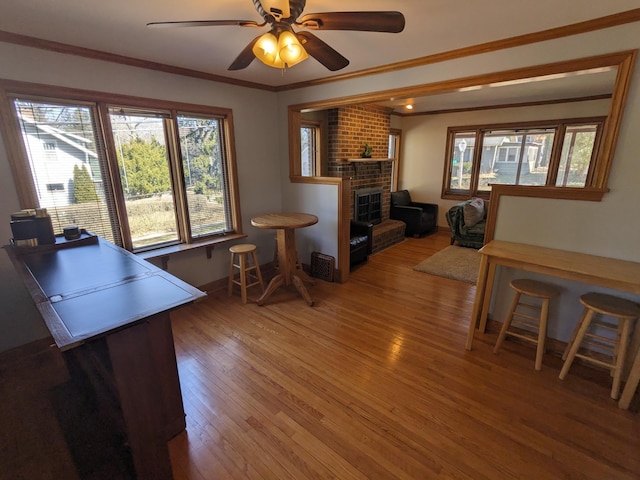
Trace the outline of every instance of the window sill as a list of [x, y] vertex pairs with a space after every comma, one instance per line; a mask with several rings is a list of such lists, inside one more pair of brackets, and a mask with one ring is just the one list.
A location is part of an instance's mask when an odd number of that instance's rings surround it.
[[463, 194], [456, 194], [448, 192], [441, 195], [442, 199], [463, 201], [471, 198], [474, 196], [490, 200], [501, 195], [527, 197], [548, 198], [562, 200], [601, 201], [603, 197], [609, 190], [608, 188], [576, 187], [564, 187], [530, 186], [516, 185], [494, 184], [490, 196], [485, 192], [479, 192], [475, 195], [470, 195], [468, 192]]
[[162, 263], [162, 269], [167, 271], [170, 256], [178, 253], [205, 248], [207, 259], [212, 258], [212, 252], [215, 246], [243, 238], [247, 237], [247, 234], [237, 233], [227, 235], [221, 236], [195, 243], [173, 245], [136, 253], [137, 257], [147, 260], [160, 259]]

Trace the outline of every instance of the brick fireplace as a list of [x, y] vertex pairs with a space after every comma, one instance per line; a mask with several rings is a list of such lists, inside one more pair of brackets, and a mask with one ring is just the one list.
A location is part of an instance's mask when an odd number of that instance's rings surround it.
[[[374, 252], [404, 240], [404, 223], [389, 219], [390, 189], [392, 174], [392, 162], [386, 160], [388, 156], [390, 124], [390, 110], [383, 107], [367, 106], [349, 106], [328, 110], [328, 175], [351, 179], [350, 212], [351, 218], [357, 218], [354, 206], [357, 191], [379, 191], [380, 222], [374, 227]], [[349, 160], [360, 159], [362, 148], [366, 142], [373, 148], [371, 161], [348, 162]]]

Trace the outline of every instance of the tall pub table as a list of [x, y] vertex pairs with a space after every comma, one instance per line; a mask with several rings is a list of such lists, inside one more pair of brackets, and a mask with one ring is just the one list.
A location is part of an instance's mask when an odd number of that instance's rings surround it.
[[[640, 263], [568, 251], [493, 239], [480, 249], [481, 259], [473, 309], [470, 321], [466, 345], [467, 351], [472, 349], [475, 330], [485, 331], [497, 265], [543, 274], [639, 295], [640, 295]], [[626, 362], [631, 365], [626, 384], [619, 402], [619, 408], [627, 409], [640, 380], [640, 328], [636, 327]]]
[[55, 245], [36, 247], [4, 247], [36, 305], [64, 359], [77, 394], [92, 401], [91, 415], [114, 428], [127, 447], [113, 450], [118, 455], [128, 451], [134, 471], [131, 476], [139, 479], [162, 480], [173, 478], [167, 442], [186, 428], [185, 419], [169, 314], [171, 310], [204, 297], [204, 293], [147, 262], [101, 238], [85, 233], [79, 241], [65, 242], [64, 238], [58, 237]]
[[311, 214], [290, 212], [292, 213], [272, 213], [254, 217], [251, 221], [252, 225], [258, 228], [277, 230], [277, 254], [279, 271], [270, 282], [262, 295], [257, 301], [258, 305], [262, 305], [280, 286], [293, 284], [309, 306], [313, 306], [313, 301], [305, 287], [303, 281], [312, 281], [302, 269], [298, 261], [295, 237], [295, 230], [301, 228], [313, 225], [318, 222], [318, 218]]

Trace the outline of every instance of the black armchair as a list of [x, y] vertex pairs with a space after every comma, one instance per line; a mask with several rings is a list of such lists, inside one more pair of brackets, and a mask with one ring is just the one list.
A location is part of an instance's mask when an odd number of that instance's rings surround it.
[[412, 202], [408, 190], [402, 190], [391, 193], [390, 218], [403, 221], [406, 225], [405, 236], [420, 236], [435, 232], [437, 229], [438, 209], [438, 205], [426, 203]]
[[372, 252], [373, 244], [373, 223], [353, 220], [351, 220], [350, 227], [350, 265], [353, 266], [359, 263], [366, 261]]

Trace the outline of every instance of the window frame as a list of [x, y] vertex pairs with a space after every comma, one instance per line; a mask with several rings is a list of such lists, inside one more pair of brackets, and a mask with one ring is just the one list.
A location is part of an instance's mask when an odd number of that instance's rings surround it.
[[398, 190], [401, 153], [402, 137], [402, 130], [397, 128], [391, 128], [389, 134], [389, 160], [391, 164], [391, 183], [390, 188], [393, 193]]
[[[108, 122], [109, 108], [122, 106], [129, 110], [169, 112], [171, 118], [165, 129], [174, 132], [167, 139], [175, 153], [169, 161], [174, 187], [173, 195], [177, 210], [178, 232], [178, 241], [170, 243], [174, 246], [214, 244], [227, 237], [242, 235], [242, 225], [240, 207], [232, 110], [225, 108], [77, 89], [6, 80], [0, 80], [0, 130], [3, 136], [21, 208], [34, 208], [38, 206], [38, 200], [25, 147], [22, 140], [21, 129], [12, 104], [15, 98], [28, 99], [40, 102], [75, 104], [92, 107], [94, 113], [99, 147], [104, 149], [109, 187], [116, 206], [115, 219], [120, 240], [115, 243], [133, 252], [132, 243], [124, 201], [124, 195], [120, 182], [115, 149]], [[189, 221], [177, 119], [179, 115], [221, 119], [220, 134], [227, 177], [226, 183], [231, 232], [195, 237], [191, 236], [189, 227], [185, 222]], [[134, 250], [137, 252], [159, 250], [168, 246], [168, 242]]]
[[[480, 182], [480, 171], [485, 134], [497, 130], [513, 130], [525, 136], [529, 135], [528, 130], [549, 129], [555, 129], [555, 134], [545, 184], [541, 186], [575, 190], [598, 188], [594, 183], [594, 173], [599, 168], [598, 163], [601, 158], [600, 150], [607, 120], [607, 116], [596, 116], [535, 121], [529, 121], [506, 123], [458, 126], [448, 127], [447, 134], [441, 199], [462, 200], [474, 197], [489, 199], [492, 190], [481, 190], [479, 186]], [[596, 135], [588, 171], [584, 187], [555, 186], [560, 163], [562, 145], [567, 128], [586, 124], [597, 124]], [[451, 183], [453, 163], [453, 150], [456, 134], [473, 134], [475, 138], [474, 148], [469, 189], [455, 189], [450, 187]], [[517, 187], [536, 187], [531, 185], [509, 184], [499, 184]], [[516, 165], [517, 161], [508, 163]]]
[[302, 153], [302, 133], [300, 133], [301, 143], [300, 162], [300, 175], [310, 177], [319, 176], [321, 171], [321, 133], [322, 123], [318, 121], [304, 119], [301, 123], [300, 128], [300, 132], [304, 129], [313, 129], [313, 145], [314, 149], [313, 153], [312, 170], [311, 175], [303, 175], [302, 160], [303, 160]]

